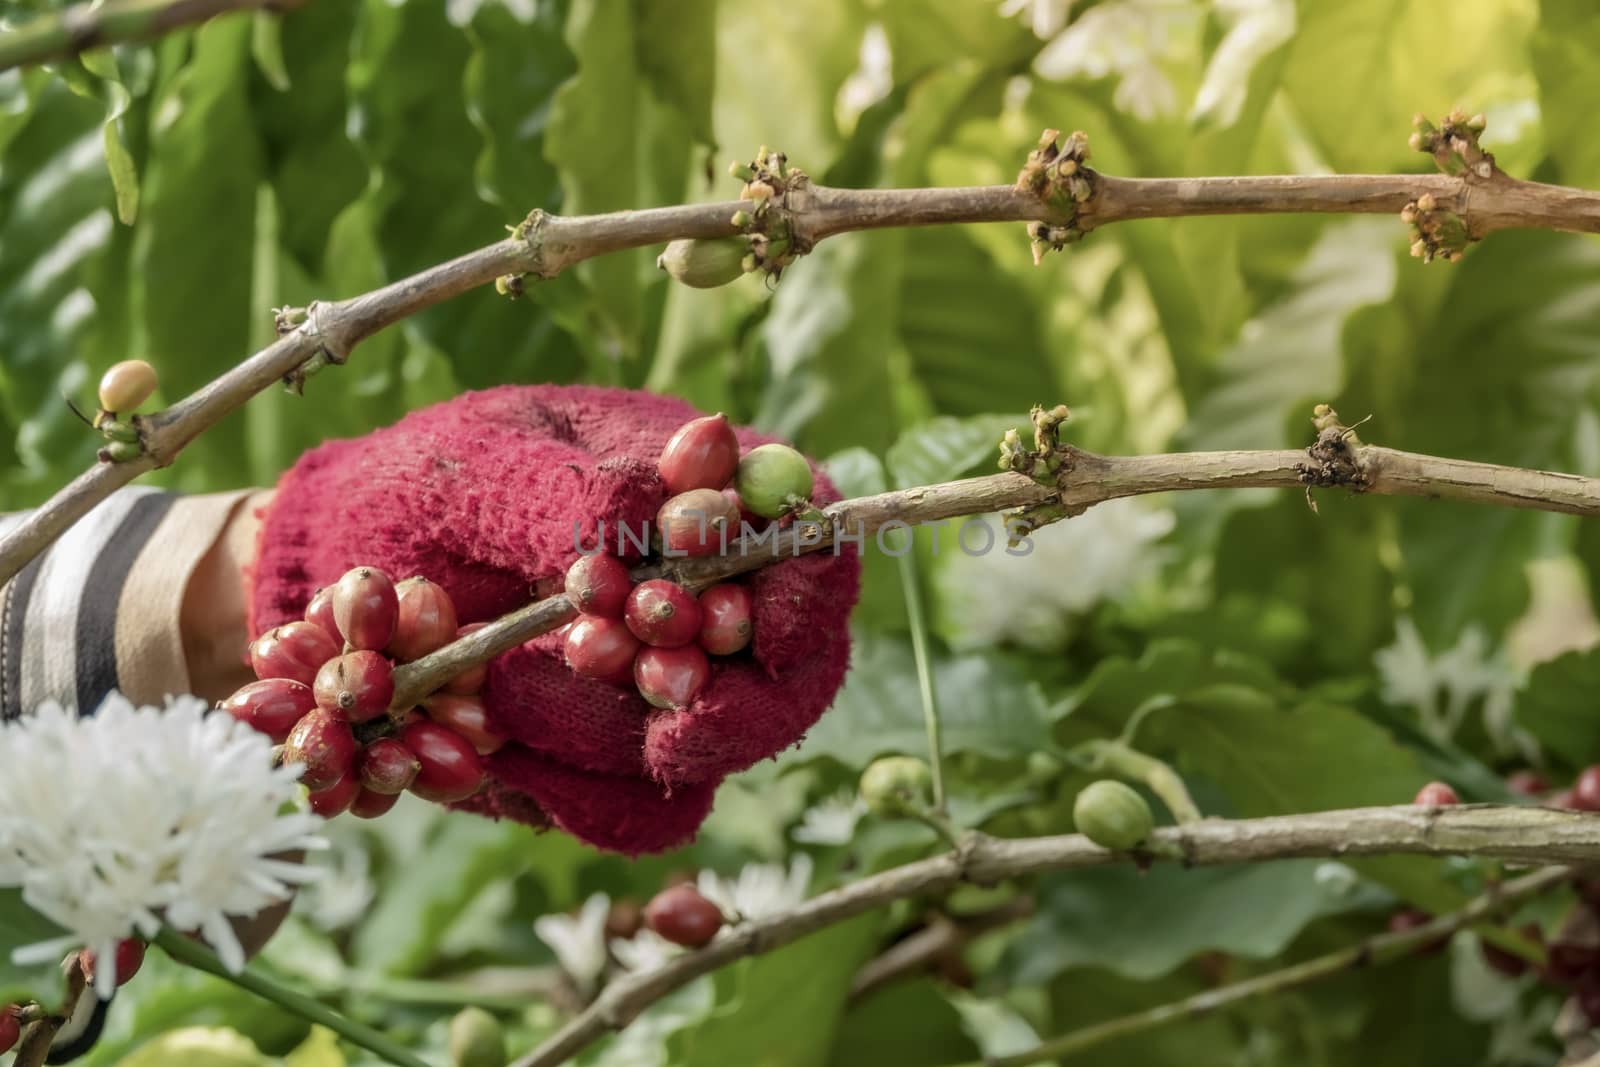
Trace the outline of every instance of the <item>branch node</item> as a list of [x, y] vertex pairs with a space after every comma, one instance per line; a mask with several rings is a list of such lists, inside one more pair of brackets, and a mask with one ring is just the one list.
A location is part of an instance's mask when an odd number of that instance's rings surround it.
[[1046, 128], [1018, 176], [1015, 186], [1020, 191], [1032, 194], [1057, 214], [1056, 220], [1029, 222], [1027, 229], [1035, 265], [1040, 264], [1045, 254], [1081, 240], [1089, 232], [1079, 221], [1080, 209], [1095, 196], [1099, 175], [1086, 165], [1089, 155], [1087, 136], [1081, 131], [1074, 132], [1058, 146], [1059, 130]]
[[1361, 443], [1355, 432], [1355, 427], [1347, 427], [1339, 419], [1337, 412], [1328, 404], [1317, 404], [1312, 421], [1318, 432], [1317, 440], [1307, 449], [1308, 462], [1299, 465], [1298, 470], [1301, 482], [1306, 486], [1307, 499], [1314, 512], [1317, 508], [1309, 493], [1312, 488], [1344, 487], [1354, 492], [1363, 492], [1372, 485], [1372, 474], [1360, 456]]
[[[1036, 404], [1029, 413], [1034, 432], [1034, 448], [1026, 450], [1016, 429], [1008, 430], [1002, 439], [998, 467], [1022, 474], [1042, 486], [1060, 492], [1066, 477], [1075, 467], [1075, 455], [1070, 446], [1063, 445], [1059, 438], [1059, 428], [1071, 415], [1065, 404], [1047, 410]], [[1028, 505], [1006, 514], [1009, 546], [1016, 547], [1022, 539], [1043, 526], [1082, 513], [1084, 507], [1067, 505], [1058, 497]]]
[[314, 302], [304, 309], [279, 309], [276, 319], [281, 334], [285, 323], [294, 322], [292, 329], [316, 340], [318, 347], [312, 355], [283, 376], [284, 386], [294, 395], [303, 395], [305, 381], [329, 365], [340, 366], [348, 360], [350, 347], [322, 329], [321, 314], [327, 305], [321, 302]]
[[730, 223], [748, 235], [750, 249], [740, 264], [746, 273], [765, 272], [772, 283], [779, 280], [784, 269], [811, 250], [816, 242], [796, 225], [797, 207], [810, 195], [810, 179], [804, 171], [788, 165], [786, 154], [763, 146], [749, 163], [733, 163], [729, 173], [744, 182], [739, 198], [744, 205], [731, 216]]

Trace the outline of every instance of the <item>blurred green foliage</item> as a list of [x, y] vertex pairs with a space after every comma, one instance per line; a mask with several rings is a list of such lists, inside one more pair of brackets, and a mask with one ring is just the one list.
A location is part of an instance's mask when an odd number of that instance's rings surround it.
[[[165, 402], [196, 388], [271, 338], [271, 307], [350, 296], [498, 238], [532, 207], [575, 214], [732, 197], [725, 164], [769, 143], [821, 181], [854, 187], [1008, 182], [1044, 126], [1088, 131], [1096, 167], [1127, 176], [1430, 169], [1405, 143], [1412, 111], [1484, 110], [1488, 145], [1514, 174], [1600, 186], [1600, 152], [1591, 133], [1600, 26], [1589, 0], [1165, 0], [828, 0], [796, 4], [625, 0], [317, 0], [283, 19], [249, 13], [45, 69], [0, 74], [0, 509], [34, 505], [90, 461], [97, 441], [68, 411], [112, 361], [142, 356], [160, 367]], [[1034, 268], [1021, 225], [878, 232], [832, 238], [770, 287], [751, 277], [710, 292], [671, 286], [647, 249], [594, 260], [512, 302], [480, 289], [378, 335], [297, 398], [271, 391], [206, 435], [156, 479], [193, 492], [269, 483], [309, 445], [379, 427], [416, 407], [497, 382], [588, 381], [660, 389], [794, 438], [855, 493], [991, 470], [994, 443], [1034, 403], [1072, 405], [1068, 439], [1101, 451], [1293, 447], [1309, 441], [1311, 404], [1330, 401], [1381, 444], [1453, 456], [1600, 475], [1600, 249], [1586, 237], [1495, 234], [1454, 267], [1410, 261], [1399, 221], [1318, 216], [1149, 221], [1115, 226]], [[929, 606], [954, 816], [999, 834], [1065, 832], [1083, 773], [1062, 757], [1073, 742], [1121, 734], [1179, 768], [1207, 813], [1246, 816], [1405, 801], [1427, 777], [1449, 778], [1468, 799], [1506, 799], [1500, 776], [1531, 762], [1563, 780], [1600, 754], [1591, 706], [1600, 533], [1573, 518], [1430, 501], [1280, 494], [1218, 493], [1106, 505], [1041, 534], [1030, 556], [972, 558], [923, 530], [914, 567]], [[933, 1065], [969, 1060], [1317, 953], [1378, 929], [1399, 899], [1448, 908], [1493, 873], [1463, 864], [1385, 861], [1350, 866], [1298, 861], [1246, 871], [1104, 871], [896, 906], [693, 984], [584, 1057], [593, 1064]], [[520, 1052], [557, 1026], [572, 997], [545, 997], [556, 961], [531, 924], [601, 893], [643, 901], [675, 870], [814, 858], [814, 891], [938, 847], [923, 828], [860, 819], [849, 805], [855, 774], [877, 754], [925, 751], [908, 625], [896, 561], [869, 551], [853, 672], [834, 710], [799, 748], [728, 783], [699, 843], [680, 854], [629, 862], [550, 836], [407, 805], [377, 824], [338, 828], [332, 883], [308, 895], [261, 965], [443, 1061], [447, 1020], [464, 1003], [490, 1007]], [[1145, 1064], [1555, 1063], [1551, 990], [1493, 982], [1457, 953], [1339, 979], [1082, 1056]], [[337, 1067], [364, 1055], [217, 981], [151, 956], [89, 1063]], [[1032, 892], [1039, 913], [979, 940], [939, 972], [850, 997], [855, 968], [938, 908], [957, 915]], [[11, 0], [0, 13], [17, 21], [53, 4]]]

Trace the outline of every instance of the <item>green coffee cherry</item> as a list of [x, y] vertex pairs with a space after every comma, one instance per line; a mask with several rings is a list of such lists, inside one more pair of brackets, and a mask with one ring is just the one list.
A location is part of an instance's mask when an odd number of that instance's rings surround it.
[[476, 1007], [467, 1007], [451, 1019], [448, 1031], [448, 1049], [451, 1060], [455, 1067], [505, 1067], [507, 1057], [503, 1033], [500, 1023], [488, 1012]]
[[1093, 783], [1079, 793], [1074, 803], [1073, 815], [1076, 828], [1093, 842], [1106, 849], [1122, 851], [1133, 848], [1148, 837], [1153, 828], [1153, 818], [1148, 805], [1141, 795], [1125, 784], [1111, 780], [1102, 780]]
[[741, 458], [735, 476], [735, 489], [746, 510], [769, 519], [781, 517], [808, 501], [813, 488], [813, 475], [804, 455], [789, 446], [773, 443], [756, 447]]
[[931, 804], [932, 775], [929, 767], [922, 759], [906, 756], [890, 756], [877, 759], [866, 768], [860, 779], [858, 789], [862, 799], [870, 811], [884, 817], [898, 817], [917, 813]]
[[733, 282], [745, 272], [742, 262], [749, 250], [748, 242], [742, 236], [716, 239], [682, 239], [671, 242], [657, 259], [657, 265], [679, 282], [695, 288], [714, 288]]

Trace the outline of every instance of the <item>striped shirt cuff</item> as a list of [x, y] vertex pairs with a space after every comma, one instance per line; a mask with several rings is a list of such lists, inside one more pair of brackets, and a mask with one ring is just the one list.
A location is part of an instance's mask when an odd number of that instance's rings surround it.
[[[161, 702], [167, 695], [188, 692], [190, 681], [178, 622], [189, 577], [250, 491], [186, 497], [145, 487], [131, 487], [116, 492], [90, 512], [0, 590], [0, 719], [14, 718], [50, 699], [90, 714], [113, 687], [138, 704]], [[0, 517], [0, 532], [21, 519], [21, 515]]]

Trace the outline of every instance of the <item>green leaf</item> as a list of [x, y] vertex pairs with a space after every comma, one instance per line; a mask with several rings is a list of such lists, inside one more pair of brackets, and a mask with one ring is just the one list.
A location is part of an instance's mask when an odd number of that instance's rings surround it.
[[257, 68], [272, 87], [279, 92], [288, 92], [293, 85], [284, 54], [282, 39], [282, 19], [275, 12], [259, 11], [253, 14], [251, 52]]
[[1585, 0], [1540, 0], [1538, 26], [1530, 42], [1531, 70], [1539, 85], [1539, 114], [1550, 156], [1556, 170], [1555, 179], [1566, 184], [1589, 187], [1600, 185], [1600, 147], [1589, 134], [1593, 122], [1589, 104], [1600, 91], [1600, 11]]
[[530, 869], [541, 851], [532, 830], [520, 824], [491, 822], [459, 814], [442, 822], [424, 851], [409, 860], [385, 880], [371, 910], [357, 930], [351, 946], [351, 960], [357, 968], [397, 975], [420, 973], [438, 955], [441, 939], [454, 920], [489, 884]]
[[948, 1063], [975, 1061], [981, 1053], [964, 1028], [962, 1018], [931, 978], [918, 978], [884, 985], [850, 1007], [839, 1023], [829, 1067], [880, 1067], [891, 1063], [898, 1067], [945, 1067]]
[[[716, 1008], [703, 1023], [677, 1031], [667, 1040], [668, 1064], [672, 1067], [719, 1067], [735, 1063], [764, 1067], [819, 1067], [826, 1063], [855, 972], [869, 955], [882, 921], [879, 915], [869, 914], [829, 927], [778, 950], [740, 962], [715, 973]], [[784, 1034], [782, 1041], [771, 1040], [772, 1034]]]
[[[131, 306], [140, 323], [140, 346], [134, 353], [150, 360], [161, 375], [163, 395], [176, 398], [193, 391], [250, 354], [250, 311], [258, 180], [262, 150], [251, 117], [249, 98], [249, 19], [217, 19], [195, 31], [191, 61], [157, 90], [157, 108], [176, 118], [152, 141], [147, 169], [148, 190], [135, 247]], [[249, 484], [243, 422], [231, 419], [214, 427], [186, 449], [183, 463], [173, 468], [180, 485]]]
[[[830, 713], [814, 726], [800, 746], [779, 758], [787, 766], [826, 757], [858, 771], [877, 756], [894, 753], [923, 754], [927, 748], [912, 651], [907, 640], [858, 631], [854, 635], [852, 667]], [[1039, 688], [1008, 660], [996, 655], [947, 656], [933, 654], [933, 683], [939, 698], [944, 750], [951, 754], [968, 751], [1000, 758], [1021, 759], [1047, 745], [1046, 710]]]
[[709, 149], [716, 149], [712, 107], [715, 94], [717, 63], [701, 61], [715, 52], [718, 0], [679, 0], [671, 5], [636, 0], [636, 38], [638, 66], [656, 97], [682, 112], [695, 139]]
[[1388, 897], [1347, 878], [1318, 877], [1324, 860], [1293, 860], [1233, 867], [1191, 868], [1158, 865], [1142, 872], [1128, 867], [1098, 868], [1048, 876], [1038, 891], [1038, 914], [1021, 929], [1011, 944], [1007, 973], [1014, 983], [1044, 982], [1074, 967], [1107, 967], [1126, 977], [1145, 980], [1168, 974], [1188, 960], [1210, 950], [1251, 959], [1269, 959], [1282, 953], [1308, 924], [1324, 916], [1381, 905]]
[[1407, 146], [1412, 114], [1420, 109], [1438, 120], [1438, 111], [1460, 102], [1471, 112], [1522, 99], [1529, 90], [1524, 49], [1533, 24], [1527, 5], [1510, 0], [1484, 0], [1467, 6], [1451, 0], [1348, 0], [1338, 3], [1298, 4], [1300, 22], [1283, 75], [1284, 91], [1308, 127], [1308, 132], [1334, 169], [1353, 173], [1433, 166]]
[[1014, 428], [1026, 433], [1028, 424], [1026, 416], [996, 414], [958, 418], [942, 415], [905, 430], [886, 453], [886, 463], [897, 489], [954, 480], [981, 466], [993, 468], [1004, 432]]
[[1576, 770], [1600, 759], [1600, 718], [1593, 713], [1594, 695], [1600, 691], [1600, 650], [1570, 652], [1533, 670], [1524, 689], [1517, 696], [1514, 712], [1517, 722], [1538, 740], [1547, 754], [1561, 765]]
[[[1396, 275], [1394, 251], [1398, 230], [1393, 220], [1357, 220], [1327, 227], [1289, 281], [1290, 290], [1243, 326], [1237, 339], [1217, 357], [1215, 384], [1198, 399], [1182, 438], [1186, 447], [1198, 450], [1257, 449], [1308, 444], [1312, 434], [1309, 421], [1312, 405], [1335, 396], [1342, 382], [1341, 335], [1345, 321], [1354, 309], [1386, 299], [1393, 290]], [[1287, 432], [1291, 417], [1302, 428], [1296, 435]]]
[[190, 1027], [160, 1035], [120, 1061], [118, 1067], [274, 1067], [275, 1061], [259, 1052], [249, 1040], [233, 1030], [221, 1027]]
[[[1344, 338], [1351, 385], [1336, 407], [1351, 420], [1375, 414], [1360, 432], [1365, 440], [1420, 453], [1542, 469], [1584, 471], [1593, 467], [1593, 398], [1600, 389], [1600, 346], [1589, 309], [1600, 296], [1600, 251], [1592, 243], [1558, 234], [1511, 232], [1493, 235], [1448, 273], [1404, 269], [1393, 306], [1357, 313]], [[1526, 562], [1570, 540], [1575, 521], [1538, 513], [1435, 500], [1395, 499], [1378, 506], [1398, 523], [1402, 578], [1413, 590], [1412, 612], [1428, 644], [1447, 648], [1470, 620], [1493, 631], [1518, 616], [1527, 602]]]

